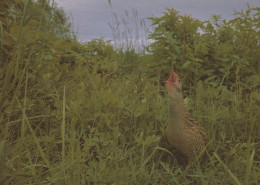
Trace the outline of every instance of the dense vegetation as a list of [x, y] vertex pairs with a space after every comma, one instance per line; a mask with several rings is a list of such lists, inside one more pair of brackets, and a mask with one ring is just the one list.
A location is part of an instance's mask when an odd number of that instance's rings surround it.
[[[56, 6], [54, 2], [21, 0], [0, 1], [0, 184], [154, 184], [260, 184], [260, 62], [260, 8], [250, 8], [244, 12], [236, 12], [235, 18], [228, 21], [214, 15], [212, 21], [202, 22], [189, 16], [184, 16], [172, 9], [166, 10], [164, 16], [150, 18], [155, 28], [149, 37], [155, 41], [148, 46], [144, 52], [135, 52], [134, 48], [116, 49], [108, 42], [98, 39], [85, 43], [78, 42], [75, 36], [70, 30], [70, 25], [64, 12]], [[170, 147], [164, 136], [164, 131], [168, 116], [168, 101], [163, 83], [168, 77], [170, 68], [174, 68], [181, 77], [184, 85], [184, 94], [187, 107], [195, 118], [204, 126], [210, 139], [205, 156], [187, 175], [183, 171], [186, 160], [180, 153]]]

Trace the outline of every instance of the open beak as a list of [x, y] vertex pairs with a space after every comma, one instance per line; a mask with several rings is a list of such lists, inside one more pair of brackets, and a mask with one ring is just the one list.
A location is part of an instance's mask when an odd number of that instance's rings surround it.
[[164, 81], [165, 84], [168, 84], [173, 83], [171, 82], [167, 80], [168, 81]]
[[170, 84], [175, 83], [177, 78], [177, 74], [172, 70], [174, 69], [171, 69], [170, 74], [170, 76], [167, 81], [164, 81], [165, 84]]

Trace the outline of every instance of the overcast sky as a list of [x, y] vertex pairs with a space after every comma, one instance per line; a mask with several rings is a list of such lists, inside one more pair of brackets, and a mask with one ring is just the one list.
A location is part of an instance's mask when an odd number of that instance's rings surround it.
[[[109, 5], [108, 0], [55, 0], [59, 7], [62, 7], [71, 18], [73, 22], [74, 31], [77, 32], [78, 39], [82, 41], [89, 41], [96, 38], [104, 37], [105, 40], [109, 39], [113, 39], [113, 33], [109, 25], [109, 22], [114, 29], [116, 26], [116, 17], [120, 23], [120, 32], [126, 32], [127, 29], [132, 29], [128, 32], [134, 35], [131, 36], [135, 38], [138, 33], [138, 37], [143, 37], [143, 29], [149, 29], [151, 22], [145, 18], [153, 16], [161, 16], [166, 11], [165, 8], [173, 8], [177, 10], [182, 14], [188, 14], [195, 18], [202, 20], [208, 20], [215, 14], [221, 15], [222, 18], [229, 19], [233, 18], [234, 10], [239, 11], [242, 9], [247, 9], [248, 3], [250, 7], [260, 6], [260, 0], [111, 0], [111, 6]], [[140, 20], [145, 20], [145, 26], [140, 26]], [[127, 21], [124, 25], [122, 22], [123, 19]], [[113, 15], [114, 12], [116, 16]]]

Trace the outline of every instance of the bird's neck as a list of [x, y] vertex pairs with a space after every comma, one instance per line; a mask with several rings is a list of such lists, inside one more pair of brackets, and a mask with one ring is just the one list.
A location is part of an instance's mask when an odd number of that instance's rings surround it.
[[169, 100], [169, 126], [176, 127], [183, 127], [183, 121], [185, 113], [185, 109], [186, 111], [184, 104], [182, 95], [181, 93], [177, 95], [172, 97], [170, 95]]

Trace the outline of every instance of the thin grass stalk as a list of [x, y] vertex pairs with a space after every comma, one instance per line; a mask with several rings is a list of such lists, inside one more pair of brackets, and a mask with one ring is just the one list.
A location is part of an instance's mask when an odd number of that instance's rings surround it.
[[6, 145], [6, 141], [5, 140], [1, 140], [3, 141], [0, 141], [0, 156], [4, 153], [5, 149], [4, 146]]
[[[20, 60], [22, 51], [21, 44], [23, 30], [25, 18], [25, 16], [27, 13], [29, 4], [29, 0], [26, 0], [25, 3], [25, 8], [24, 8], [22, 20], [20, 26], [19, 33], [18, 37], [16, 41], [16, 50], [13, 55], [11, 61], [10, 63], [9, 61], [9, 65], [6, 70], [7, 71], [6, 74], [2, 88], [4, 93], [2, 94], [0, 103], [3, 103], [5, 97], [9, 96], [11, 94], [16, 94], [16, 91], [19, 87], [20, 86], [16, 85], [17, 79], [18, 78], [22, 79], [22, 77], [18, 74], [20, 62], [19, 63]], [[13, 93], [10, 93], [10, 90], [15, 90]], [[13, 104], [13, 98], [11, 102], [11, 108]], [[11, 81], [11, 85], [10, 83]]]
[[230, 70], [232, 66], [233, 68], [233, 61], [231, 64], [226, 71], [226, 72], [223, 77], [221, 81], [219, 86], [222, 86], [224, 82], [225, 79], [228, 78], [229, 73], [230, 75]]
[[24, 27], [25, 17], [27, 14], [28, 9], [29, 5], [29, 0], [25, 0], [25, 5], [22, 18], [19, 30], [19, 34], [16, 42], [17, 51], [16, 52], [17, 56], [15, 62], [16, 62], [15, 69], [15, 76], [17, 76], [19, 68], [19, 63], [21, 62], [19, 62], [21, 58], [22, 49], [22, 45], [21, 41], [22, 43], [23, 31]]
[[25, 103], [27, 103], [26, 99], [27, 101], [27, 96], [28, 80], [28, 70], [26, 73], [25, 87], [24, 98], [22, 112], [23, 115], [22, 118], [21, 134], [21, 136], [23, 139], [26, 131], [25, 117], [26, 113], [26, 108], [27, 104]]
[[29, 0], [25, 0], [25, 7], [24, 8], [22, 20], [20, 26], [19, 33], [16, 44], [17, 44], [18, 47], [20, 47], [21, 40], [22, 38], [24, 25], [25, 19], [25, 17], [27, 13], [29, 5]]
[[[53, 12], [53, 16], [49, 18], [53, 20], [54, 21], [49, 21], [53, 23], [51, 27], [52, 31], [53, 34], [55, 31], [55, 11], [54, 13], [55, 1], [54, 0], [50, 0], [52, 1], [52, 5], [51, 6], [53, 11], [51, 12]], [[49, 2], [48, 1], [48, 3], [49, 3]]]
[[[251, 140], [251, 134], [254, 126], [253, 125], [252, 123], [251, 126], [249, 136], [248, 142], [247, 155], [246, 171], [245, 180], [245, 184], [247, 185], [251, 184], [250, 183], [251, 170], [252, 166], [255, 153], [255, 149], [252, 147]], [[250, 151], [252, 150], [252, 152], [250, 155]]]
[[252, 166], [255, 154], [255, 150], [253, 147], [253, 150], [251, 154], [251, 155], [248, 156], [248, 161], [247, 165], [246, 172], [245, 184], [248, 185], [250, 184], [250, 180], [252, 168]]
[[[38, 116], [28, 117], [28, 120], [36, 119], [40, 118], [49, 117], [49, 115], [40, 115]], [[16, 119], [18, 120], [11, 121], [7, 123], [7, 126], [13, 126], [13, 124], [18, 123], [22, 121], [22, 119]]]
[[[29, 121], [29, 119], [28, 119], [26, 114], [23, 115], [23, 116], [25, 120], [30, 131], [33, 137], [38, 149], [40, 153], [40, 155], [43, 160], [48, 168], [48, 169], [52, 169], [49, 167], [51, 167], [49, 162], [41, 146], [39, 141], [34, 132]], [[15, 98], [20, 108], [23, 109], [21, 104], [17, 96], [15, 96]]]
[[157, 146], [156, 150], [161, 150], [169, 154], [170, 155], [172, 155], [170, 156], [174, 158], [174, 155], [168, 150], [164, 148]]
[[2, 43], [4, 39], [4, 32], [3, 25], [0, 21], [0, 60], [3, 61], [3, 55], [2, 52], [3, 54], [2, 47]]
[[[44, 5], [42, 13], [42, 16], [38, 27], [37, 32], [39, 32], [43, 21], [45, 16], [46, 8], [47, 4], [49, 4], [49, 1], [44, 1]], [[41, 54], [39, 56], [39, 63], [41, 66], [44, 57], [44, 53], [43, 55], [44, 51], [43, 53], [42, 50], [44, 50], [45, 45], [46, 41], [46, 39], [43, 39], [43, 43], [41, 44], [41, 52], [40, 52]]]
[[[16, 68], [18, 70], [21, 62], [16, 62], [19, 61], [20, 61], [21, 57], [22, 48], [21, 47], [21, 42], [23, 34], [24, 20], [28, 10], [29, 4], [30, 1], [28, 0], [25, 3], [25, 8], [23, 13], [22, 22], [20, 26], [19, 37], [18, 35], [17, 42], [17, 51], [15, 55], [14, 55], [16, 58], [14, 58], [15, 64], [15, 70]], [[21, 85], [22, 84], [24, 75], [27, 70], [27, 67], [34, 50], [33, 50], [35, 43], [34, 44], [31, 49], [27, 59], [23, 68], [21, 74], [17, 74], [19, 73], [15, 71], [15, 77], [19, 78], [18, 79], [18, 82], [15, 90], [14, 95], [17, 94], [17, 91]], [[45, 12], [46, 6], [46, 2], [44, 5], [44, 9], [43, 11], [41, 20], [38, 28], [37, 31], [38, 33], [40, 30], [40, 29]], [[25, 132], [25, 125], [23, 121], [22, 128], [22, 136]], [[12, 70], [12, 67], [11, 65], [9, 69]], [[6, 80], [7, 83], [4, 84], [8, 85], [8, 81]], [[27, 76], [26, 78], [28, 78], [28, 73]], [[14, 84], [16, 81], [15, 79]], [[26, 87], [27, 89], [27, 84]], [[17, 53], [17, 57], [16, 56]], [[12, 65], [12, 63], [10, 64]], [[9, 79], [8, 77], [7, 79]], [[28, 82], [28, 79], [27, 80]]]
[[231, 171], [231, 170], [228, 169], [228, 168], [224, 163], [214, 151], [213, 154], [224, 168], [228, 173], [237, 185], [242, 185], [238, 179]]
[[[47, 2], [46, 4], [47, 1], [44, 1], [44, 6], [42, 11], [42, 15], [40, 21], [37, 31], [38, 32], [39, 32], [44, 18], [46, 9], [46, 6]], [[49, 2], [50, 1], [48, 1], [48, 2]]]
[[61, 131], [62, 145], [62, 161], [64, 164], [65, 158], [65, 123], [66, 125], [65, 121], [65, 117], [66, 117], [65, 113], [66, 101], [66, 96], [65, 91], [66, 89], [64, 84], [63, 95], [63, 102], [62, 117]]
[[66, 178], [67, 177], [61, 177], [57, 178], [53, 178], [49, 180], [47, 179], [48, 180], [37, 181], [25, 184], [28, 185], [40, 185], [44, 184], [42, 185], [48, 184], [52, 184], [60, 180], [62, 180]]

